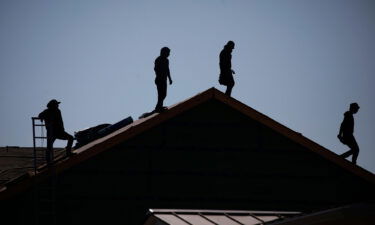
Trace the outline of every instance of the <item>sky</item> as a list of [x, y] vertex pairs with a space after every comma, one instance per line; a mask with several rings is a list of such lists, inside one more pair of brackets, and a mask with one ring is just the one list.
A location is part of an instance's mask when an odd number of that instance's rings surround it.
[[[218, 84], [218, 55], [227, 41], [232, 40], [237, 44], [232, 54], [232, 67], [236, 71], [233, 97], [338, 154], [349, 149], [338, 141], [337, 135], [344, 113], [352, 102], [358, 102], [361, 108], [355, 116], [355, 135], [360, 148], [358, 165], [375, 173], [375, 105], [374, 101], [375, 91], [375, 0], [211, 0], [120, 0], [0, 0], [0, 146], [32, 146], [32, 134], [31, 117], [36, 116], [45, 108], [48, 101], [54, 98], [59, 100], [66, 131], [70, 133], [103, 123], [114, 123], [131, 115], [135, 120], [143, 113], [154, 109], [157, 98], [153, 67], [162, 47], [167, 46], [172, 50], [169, 59], [173, 84], [169, 86], [165, 106], [174, 104], [212, 87], [225, 91], [225, 87]], [[58, 141], [54, 146], [63, 146], [66, 142]]]

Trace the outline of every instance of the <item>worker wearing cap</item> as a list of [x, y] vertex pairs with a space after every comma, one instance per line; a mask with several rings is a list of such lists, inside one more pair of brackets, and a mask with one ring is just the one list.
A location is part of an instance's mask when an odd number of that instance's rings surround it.
[[54, 158], [53, 155], [53, 144], [56, 139], [68, 140], [66, 148], [66, 152], [67, 156], [71, 156], [72, 154], [71, 150], [73, 142], [73, 136], [69, 134], [65, 131], [63, 121], [59, 107], [60, 102], [54, 99], [47, 104], [47, 109], [39, 114], [39, 118], [45, 121], [47, 132], [47, 145], [46, 158], [47, 164], [51, 164]]
[[352, 155], [352, 161], [355, 165], [356, 163], [359, 152], [359, 148], [355, 138], [353, 134], [354, 132], [354, 119], [353, 115], [358, 112], [359, 108], [360, 108], [358, 104], [356, 103], [351, 103], [350, 106], [349, 111], [345, 112], [344, 115], [344, 119], [342, 123], [341, 122], [340, 130], [338, 136], [339, 140], [344, 144], [351, 148], [350, 149], [350, 150], [346, 152], [341, 155], [342, 157], [346, 158]]

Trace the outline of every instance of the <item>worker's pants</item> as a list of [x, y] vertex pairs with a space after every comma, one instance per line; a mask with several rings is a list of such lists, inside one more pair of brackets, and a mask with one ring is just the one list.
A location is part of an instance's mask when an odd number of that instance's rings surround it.
[[235, 84], [234, 79], [232, 73], [232, 71], [224, 71], [226, 72], [221, 72], [219, 79], [219, 83], [222, 85], [228, 86], [227, 87], [225, 94], [229, 96], [231, 96], [231, 93], [233, 88]]
[[163, 107], [163, 102], [166, 97], [167, 93], [167, 80], [155, 80], [155, 83], [157, 87], [158, 97], [157, 105], [156, 105], [155, 109], [157, 110], [161, 110]]
[[66, 152], [67, 156], [70, 156], [71, 154], [71, 150], [74, 138], [73, 137], [73, 136], [64, 131], [62, 131], [54, 132], [53, 129], [49, 129], [48, 131], [47, 129], [47, 141], [46, 160], [47, 164], [51, 164], [54, 160], [53, 144], [56, 139], [67, 140], [68, 140], [66, 148]]
[[343, 143], [350, 147], [350, 150], [342, 154], [341, 156], [345, 158], [350, 156], [351, 154], [352, 156], [352, 161], [355, 165], [359, 154], [359, 148], [357, 143], [353, 135], [349, 135], [349, 136], [343, 138]]

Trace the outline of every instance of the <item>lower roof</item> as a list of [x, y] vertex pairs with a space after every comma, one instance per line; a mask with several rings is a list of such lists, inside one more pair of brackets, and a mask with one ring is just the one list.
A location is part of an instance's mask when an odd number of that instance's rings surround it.
[[375, 220], [375, 203], [359, 203], [320, 211], [312, 213], [306, 214], [299, 212], [277, 211], [262, 211], [240, 210], [215, 210], [183, 209], [150, 209], [150, 214], [144, 225], [187, 225], [191, 224], [198, 225], [213, 225], [217, 224], [234, 225], [258, 225], [262, 224], [277, 225], [333, 225], [351, 225], [355, 224], [368, 225], [373, 225]]
[[218, 224], [235, 225], [251, 225], [262, 224], [273, 221], [296, 216], [302, 213], [298, 212], [272, 211], [260, 211], [238, 210], [217, 210], [179, 209], [150, 209], [150, 216], [146, 221], [144, 225], [158, 225], [162, 224], [177, 225], [187, 225], [191, 224], [198, 225], [214, 225]]
[[307, 225], [317, 225], [315, 224], [324, 225], [351, 225], [355, 224], [366, 225], [373, 225], [375, 220], [375, 204], [365, 203], [356, 204], [330, 209], [320, 211], [309, 214], [296, 216], [297, 217], [287, 218], [269, 223], [271, 225], [298, 225], [302, 224]]

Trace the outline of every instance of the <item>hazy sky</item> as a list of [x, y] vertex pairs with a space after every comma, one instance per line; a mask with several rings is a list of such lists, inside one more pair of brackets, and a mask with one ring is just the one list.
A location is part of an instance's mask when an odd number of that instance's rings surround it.
[[[66, 130], [73, 135], [74, 131], [102, 123], [114, 123], [128, 116], [136, 119], [140, 114], [153, 109], [156, 103], [156, 91], [154, 80], [153, 61], [159, 55], [160, 47], [167, 46], [171, 49], [170, 68], [174, 83], [169, 87], [165, 105], [171, 105], [214, 86], [224, 92], [224, 87], [218, 84], [218, 56], [224, 44], [230, 39], [236, 43], [232, 60], [236, 84], [231, 96], [337, 153], [342, 153], [348, 148], [340, 143], [336, 137], [343, 115], [351, 102], [357, 101], [362, 108], [355, 116], [355, 135], [360, 146], [359, 165], [375, 173], [375, 105], [374, 101], [375, 91], [375, 0], [255, 0], [151, 0], [147, 1], [93, 0], [0, 0], [0, 145], [32, 146], [31, 118], [43, 110], [47, 102], [53, 98], [60, 100]], [[56, 142], [61, 146], [65, 142]]]

